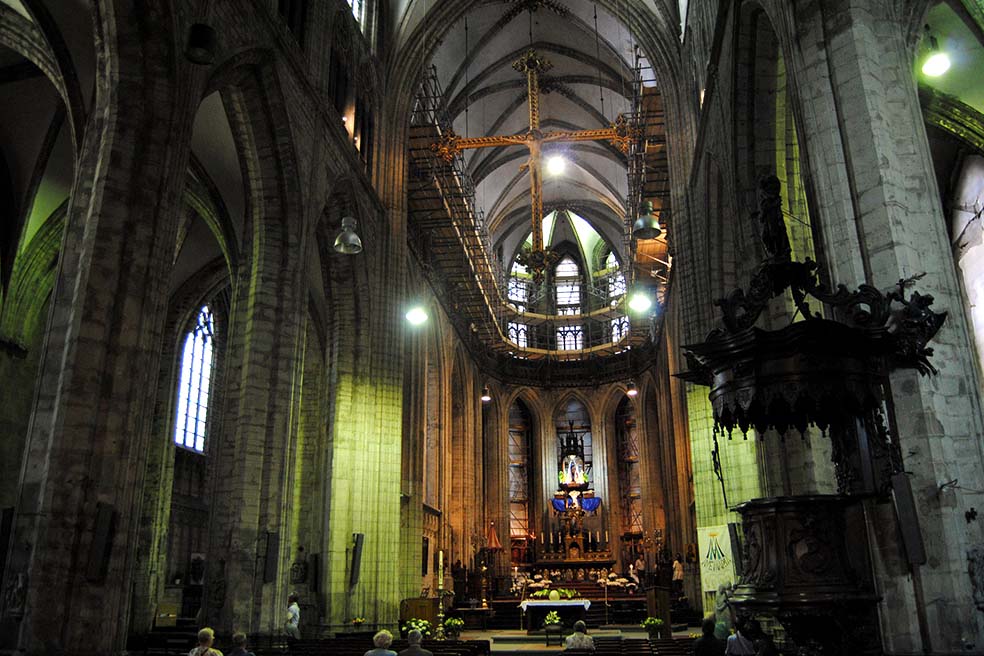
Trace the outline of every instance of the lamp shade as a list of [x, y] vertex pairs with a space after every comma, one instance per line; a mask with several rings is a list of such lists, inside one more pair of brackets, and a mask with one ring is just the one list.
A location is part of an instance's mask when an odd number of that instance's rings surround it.
[[334, 244], [334, 250], [339, 253], [351, 255], [360, 253], [363, 249], [361, 240], [355, 230], [356, 226], [356, 220], [352, 217], [344, 217], [342, 220], [342, 229], [336, 237]]
[[644, 201], [640, 208], [640, 215], [633, 224], [633, 236], [639, 239], [653, 239], [659, 237], [663, 232], [658, 220], [658, 216], [653, 214], [653, 204], [649, 201]]

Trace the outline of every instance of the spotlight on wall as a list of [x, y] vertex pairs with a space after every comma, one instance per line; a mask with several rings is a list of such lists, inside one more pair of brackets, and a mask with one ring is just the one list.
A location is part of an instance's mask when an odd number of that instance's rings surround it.
[[633, 225], [633, 236], [638, 239], [653, 239], [659, 237], [663, 231], [659, 223], [659, 219], [658, 215], [654, 214], [654, 207], [652, 201], [644, 201], [640, 207], [640, 214]]
[[188, 39], [185, 51], [185, 57], [191, 62], [200, 65], [209, 65], [214, 62], [216, 47], [216, 34], [213, 28], [208, 25], [201, 23], [195, 23], [189, 28]]
[[648, 311], [652, 306], [652, 299], [649, 293], [644, 289], [636, 289], [630, 296], [628, 302], [629, 308], [634, 312], [638, 314], [642, 314]]
[[343, 217], [341, 221], [342, 228], [336, 237], [334, 244], [334, 250], [339, 253], [350, 255], [361, 253], [363, 249], [361, 239], [355, 230], [357, 224], [355, 218], [351, 217]]
[[628, 382], [626, 391], [626, 395], [633, 398], [637, 396], [638, 392], [636, 385], [633, 380]]
[[547, 161], [547, 171], [550, 175], [555, 176], [563, 174], [566, 169], [566, 160], [560, 156], [551, 156]]
[[480, 398], [483, 403], [487, 403], [491, 401], [492, 397], [491, 398], [490, 390], [488, 385], [484, 385], [482, 389]]
[[405, 316], [406, 320], [412, 325], [417, 326], [424, 324], [428, 320], [429, 316], [425, 308], [421, 305], [414, 305], [406, 312]]
[[931, 77], [937, 77], [942, 75], [950, 68], [951, 64], [948, 54], [940, 49], [937, 39], [931, 33], [928, 23], [925, 27], [925, 35], [928, 40], [929, 47], [928, 48], [929, 53], [922, 66], [922, 71], [924, 75]]

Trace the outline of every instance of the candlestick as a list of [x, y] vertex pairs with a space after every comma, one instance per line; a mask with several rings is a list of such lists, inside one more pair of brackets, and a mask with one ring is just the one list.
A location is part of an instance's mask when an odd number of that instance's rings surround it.
[[439, 551], [438, 574], [438, 585], [439, 589], [443, 589], [443, 582], [444, 578], [443, 571], [443, 550]]

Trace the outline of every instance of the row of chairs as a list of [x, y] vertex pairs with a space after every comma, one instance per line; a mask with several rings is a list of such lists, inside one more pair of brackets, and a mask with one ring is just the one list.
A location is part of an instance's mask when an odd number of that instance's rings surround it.
[[[617, 637], [594, 637], [595, 651], [586, 653], [592, 653], [596, 656], [693, 656], [692, 639], [672, 640], [625, 639]], [[579, 651], [565, 651], [564, 654], [579, 653]]]
[[[364, 638], [333, 638], [331, 639], [299, 640], [291, 643], [288, 649], [290, 656], [360, 656], [373, 647], [372, 641]], [[421, 646], [431, 651], [437, 656], [489, 656], [491, 652], [490, 642], [486, 640], [433, 641], [425, 640]], [[407, 640], [395, 639], [389, 649], [398, 652], [408, 646]]]

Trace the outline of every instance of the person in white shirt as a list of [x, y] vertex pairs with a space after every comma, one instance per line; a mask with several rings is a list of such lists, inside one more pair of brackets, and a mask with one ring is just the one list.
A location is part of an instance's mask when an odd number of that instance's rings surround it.
[[300, 619], [299, 598], [296, 593], [291, 593], [288, 598], [289, 605], [287, 611], [287, 618], [285, 626], [285, 632], [288, 638], [295, 639], [300, 639], [299, 623]]
[[672, 566], [672, 583], [673, 589], [676, 595], [679, 596], [683, 594], [683, 589], [684, 569], [682, 556], [678, 553], [675, 557]]

